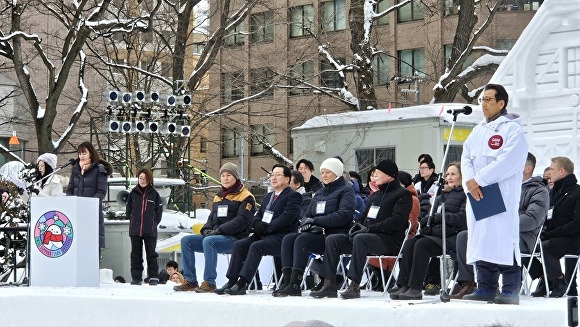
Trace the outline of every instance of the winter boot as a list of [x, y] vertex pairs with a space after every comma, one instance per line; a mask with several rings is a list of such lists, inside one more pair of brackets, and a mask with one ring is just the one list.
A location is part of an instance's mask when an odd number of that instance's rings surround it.
[[503, 291], [498, 295], [494, 298], [493, 303], [500, 304], [513, 304], [518, 305], [519, 303], [519, 297], [518, 292], [504, 291]]
[[470, 294], [465, 295], [462, 299], [467, 300], [481, 301], [488, 302], [493, 302], [496, 296], [496, 292], [483, 290], [478, 288], [476, 291]]
[[389, 291], [393, 290], [390, 293], [390, 298], [394, 300], [398, 300], [400, 295], [403, 293], [407, 292], [408, 288], [409, 287], [403, 286], [396, 286], [390, 290]]
[[535, 291], [530, 294], [534, 297], [542, 297], [546, 296], [546, 286], [543, 278], [540, 278], [539, 280]]
[[276, 294], [275, 297], [296, 296], [301, 296], [301, 284], [303, 276], [304, 271], [301, 269], [293, 268], [292, 270], [289, 284], [284, 288], [279, 290]]
[[402, 293], [399, 294], [399, 300], [422, 300], [423, 294], [422, 290], [420, 290], [409, 288], [406, 292]]
[[563, 277], [559, 279], [554, 280], [556, 281], [550, 284], [554, 286], [550, 288], [551, 291], [549, 297], [552, 298], [559, 298], [565, 295], [567, 288], [567, 284], [566, 279]]
[[273, 296], [276, 297], [278, 292], [288, 286], [290, 282], [291, 276], [292, 268], [288, 267], [282, 269], [282, 284], [275, 290], [272, 293]]
[[319, 276], [319, 280], [320, 279], [318, 283], [310, 290], [313, 291], [318, 291], [322, 288], [324, 284], [324, 280], [325, 280], [323, 277]]
[[337, 298], [338, 296], [337, 288], [336, 284], [332, 284], [332, 281], [329, 279], [325, 279], [323, 287], [318, 291], [311, 291], [309, 295], [315, 298], [322, 298], [326, 297], [331, 298]]
[[341, 298], [346, 299], [360, 298], [360, 289], [359, 282], [353, 279], [352, 278], [348, 287], [345, 292], [341, 293]]
[[450, 296], [451, 299], [462, 299], [465, 295], [473, 293], [476, 289], [478, 285], [474, 282], [469, 281], [465, 281], [461, 283], [461, 287], [456, 287], [454, 291]]

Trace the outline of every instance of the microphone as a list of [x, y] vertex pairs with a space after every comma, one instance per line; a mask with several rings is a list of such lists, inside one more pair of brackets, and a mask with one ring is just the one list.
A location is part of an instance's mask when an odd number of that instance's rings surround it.
[[447, 113], [455, 115], [460, 114], [462, 113], [466, 115], [470, 115], [472, 112], [472, 108], [469, 106], [464, 106], [463, 108], [459, 109], [451, 109], [447, 110]]

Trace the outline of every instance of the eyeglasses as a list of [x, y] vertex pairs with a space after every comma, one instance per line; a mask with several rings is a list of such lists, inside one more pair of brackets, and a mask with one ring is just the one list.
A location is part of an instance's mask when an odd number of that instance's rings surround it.
[[479, 105], [480, 104], [484, 103], [488, 103], [493, 100], [498, 101], [496, 98], [492, 97], [482, 97], [478, 98]]

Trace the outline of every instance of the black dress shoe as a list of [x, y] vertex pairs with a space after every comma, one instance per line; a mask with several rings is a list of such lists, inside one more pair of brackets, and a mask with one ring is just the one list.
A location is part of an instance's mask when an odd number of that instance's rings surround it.
[[227, 283], [220, 288], [213, 290], [213, 293], [220, 295], [224, 295], [225, 294], [225, 290], [229, 289], [233, 286]]
[[549, 289], [551, 290], [549, 297], [552, 298], [559, 298], [563, 296], [566, 293], [567, 285], [565, 278], [559, 278], [561, 279], [556, 279], [553, 283], [554, 287]]
[[232, 287], [225, 290], [224, 291], [225, 294], [232, 295], [246, 295], [247, 286], [239, 287], [237, 284], [233, 286]]

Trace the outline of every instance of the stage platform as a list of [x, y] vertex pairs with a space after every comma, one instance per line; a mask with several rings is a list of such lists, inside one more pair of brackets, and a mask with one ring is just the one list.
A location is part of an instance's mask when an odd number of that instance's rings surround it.
[[314, 320], [320, 320], [335, 326], [567, 326], [567, 298], [553, 299], [522, 297], [520, 305], [500, 305], [455, 300], [448, 303], [440, 303], [437, 297], [427, 297], [422, 301], [393, 301], [377, 292], [363, 291], [361, 299], [348, 300], [334, 299], [315, 299], [308, 296], [309, 291], [303, 292], [303, 297], [272, 298], [269, 291], [250, 291], [244, 296], [235, 296], [174, 292], [171, 284], [154, 286], [134, 286], [127, 284], [100, 284], [99, 288], [0, 286], [0, 326], [283, 326], [291, 322]]

